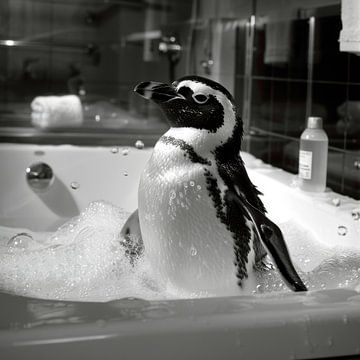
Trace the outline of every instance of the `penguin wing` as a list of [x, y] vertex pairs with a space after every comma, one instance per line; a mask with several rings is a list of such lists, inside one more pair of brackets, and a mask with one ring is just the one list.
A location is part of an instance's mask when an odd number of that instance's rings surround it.
[[285, 242], [281, 231], [278, 226], [266, 217], [265, 214], [252, 205], [242, 196], [237, 194], [233, 191], [229, 190], [226, 195], [226, 200], [238, 207], [240, 212], [245, 212], [250, 221], [253, 223], [255, 230], [259, 239], [270, 255], [288, 287], [295, 291], [306, 291], [307, 289], [297, 273], [293, 265]]
[[135, 259], [143, 253], [144, 249], [138, 213], [138, 210], [135, 210], [129, 217], [123, 226], [120, 235], [122, 240], [120, 244], [124, 246], [126, 255], [133, 265]]

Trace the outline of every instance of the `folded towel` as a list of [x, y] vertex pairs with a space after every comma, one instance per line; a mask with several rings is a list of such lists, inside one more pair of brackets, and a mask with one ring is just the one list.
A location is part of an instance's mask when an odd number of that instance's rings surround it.
[[351, 52], [358, 54], [360, 53], [360, 0], [342, 0], [341, 7], [341, 11], [342, 29], [340, 33], [340, 51]]
[[290, 54], [290, 33], [291, 25], [290, 21], [284, 21], [282, 22], [269, 22], [266, 26], [266, 40], [265, 49], [264, 64], [284, 64], [289, 62]]
[[265, 48], [264, 63], [270, 65], [282, 65], [288, 63], [290, 59], [291, 39], [291, 20], [295, 17], [294, 12], [295, 12], [291, 5], [283, 1], [280, 8], [269, 13], [265, 29]]
[[32, 101], [31, 106], [32, 111], [31, 116], [31, 121], [34, 126], [41, 128], [43, 128], [73, 126], [78, 126], [82, 124], [83, 120], [82, 104], [78, 96], [74, 95], [66, 95], [64, 96], [41, 96], [37, 97]]

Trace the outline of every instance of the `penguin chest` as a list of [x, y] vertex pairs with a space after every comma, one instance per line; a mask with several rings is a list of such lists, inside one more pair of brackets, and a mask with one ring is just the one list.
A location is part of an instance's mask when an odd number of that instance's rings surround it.
[[[142, 175], [139, 190], [139, 219], [146, 253], [157, 269], [161, 277], [177, 286], [190, 291], [202, 291], [211, 293], [232, 294], [239, 294], [239, 288], [237, 284], [234, 247], [232, 235], [220, 220], [212, 198], [209, 193], [207, 174], [214, 170], [211, 166], [194, 162], [185, 156], [182, 150], [175, 147], [159, 143], [155, 148], [153, 154]], [[225, 186], [221, 179], [217, 179], [219, 190]]]

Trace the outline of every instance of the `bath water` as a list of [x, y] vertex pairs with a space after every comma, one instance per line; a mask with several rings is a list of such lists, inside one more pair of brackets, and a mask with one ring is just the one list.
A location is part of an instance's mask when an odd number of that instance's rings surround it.
[[[159, 277], [146, 257], [146, 251], [132, 266], [126, 256], [120, 233], [122, 227], [129, 215], [120, 208], [106, 202], [98, 201], [92, 203], [77, 217], [70, 220], [53, 233], [43, 233], [20, 229], [0, 227], [0, 290], [8, 293], [45, 299], [84, 301], [106, 301], [130, 297], [153, 299], [193, 298], [211, 296], [211, 293], [189, 293], [174, 287], [163, 277]], [[342, 287], [360, 290], [360, 250], [329, 247], [318, 242], [311, 233], [295, 222], [290, 221], [279, 225], [282, 230], [295, 266], [310, 290], [336, 288]], [[282, 281], [277, 270], [270, 268], [258, 275], [258, 285], [254, 293], [263, 293], [277, 291], [290, 291]]]

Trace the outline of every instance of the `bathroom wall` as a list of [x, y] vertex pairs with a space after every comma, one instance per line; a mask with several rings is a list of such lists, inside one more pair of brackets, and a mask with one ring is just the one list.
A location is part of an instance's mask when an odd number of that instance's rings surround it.
[[360, 57], [339, 51], [339, 34], [342, 27], [340, 13], [340, 1], [306, 1], [258, 0], [254, 9], [255, 23], [252, 30], [254, 34], [252, 46], [252, 70], [248, 80], [251, 88], [251, 93], [244, 103], [249, 102], [251, 110], [248, 117], [244, 119], [250, 135], [246, 146], [248, 150], [265, 161], [294, 173], [298, 171], [298, 156], [299, 138], [303, 130], [308, 116], [321, 116], [324, 120], [324, 127], [329, 137], [328, 186], [336, 191], [360, 199], [360, 171], [359, 167], [360, 151]]
[[[321, 116], [324, 120], [324, 127], [329, 137], [328, 186], [338, 192], [360, 199], [360, 57], [339, 51], [339, 36], [342, 25], [340, 16], [341, 0], [253, 0], [237, 1], [203, 0], [200, 4], [198, 18], [203, 27], [198, 29], [195, 72], [210, 77], [225, 84], [235, 95], [238, 106], [243, 118], [245, 133], [243, 149], [249, 151], [266, 162], [296, 174], [298, 170], [298, 156], [299, 140], [308, 116]], [[216, 36], [216, 26], [221, 27], [220, 36]], [[211, 67], [206, 67], [208, 58], [213, 60]]]
[[[245, 133], [243, 148], [267, 162], [297, 174], [299, 137], [305, 126], [306, 118], [311, 115], [322, 116], [330, 141], [328, 176], [328, 186], [341, 193], [360, 199], [360, 57], [339, 51], [339, 33], [341, 29], [340, 0], [107, 0], [5, 0], [0, 2], [0, 141], [71, 142], [77, 137], [64, 137], [65, 132], [58, 130], [55, 137], [50, 131], [39, 131], [32, 127], [30, 120], [30, 102], [37, 95], [79, 93], [88, 112], [82, 128], [82, 142], [90, 132], [89, 143], [98, 135], [95, 141], [111, 142], [130, 128], [134, 131], [159, 135], [167, 126], [157, 109], [131, 92], [137, 82], [150, 79], [161, 81], [171, 81], [169, 54], [159, 54], [158, 47], [164, 36], [174, 36], [182, 49], [175, 61], [174, 78], [192, 73], [210, 77], [222, 83], [233, 92], [244, 122]], [[16, 40], [14, 47], [5, 40]]]

